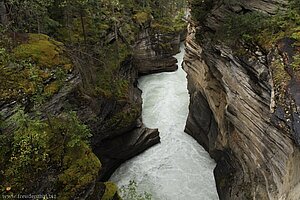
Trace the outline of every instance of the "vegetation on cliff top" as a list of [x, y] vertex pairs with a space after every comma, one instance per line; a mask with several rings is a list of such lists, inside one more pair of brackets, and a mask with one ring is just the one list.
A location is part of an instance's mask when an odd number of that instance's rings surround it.
[[275, 115], [279, 108], [284, 110], [283, 114], [286, 120], [286, 125], [281, 126], [281, 121], [278, 127], [285, 131], [292, 133], [293, 131], [289, 124], [293, 120], [290, 113], [296, 112], [296, 106], [294, 102], [296, 98], [291, 88], [298, 88], [297, 83], [300, 79], [300, 0], [289, 0], [286, 5], [275, 10], [273, 14], [265, 12], [261, 12], [256, 9], [245, 9], [240, 1], [224, 1], [222, 6], [229, 11], [221, 17], [220, 23], [211, 30], [206, 26], [207, 20], [211, 15], [216, 5], [216, 1], [204, 0], [191, 0], [193, 18], [198, 21], [200, 26], [203, 25], [195, 38], [202, 43], [211, 42], [231, 47], [234, 55], [244, 60], [253, 58], [257, 58], [259, 53], [263, 56], [262, 61], [269, 67], [274, 85], [276, 108]]
[[63, 45], [45, 35], [39, 34], [26, 34], [24, 37], [24, 41], [10, 52], [6, 48], [2, 47], [0, 50], [1, 63], [0, 68], [1, 75], [0, 76], [1, 83], [0, 90], [0, 101], [6, 101], [19, 100], [23, 98], [30, 98], [34, 102], [39, 97], [43, 99], [46, 99], [56, 93], [63, 84], [67, 74], [71, 72], [73, 68], [71, 61], [67, 57]]
[[[244, 46], [240, 44], [253, 46], [257, 45], [267, 52], [282, 38], [291, 38], [295, 40], [294, 46], [300, 46], [300, 28], [299, 30], [300, 22], [300, 0], [290, 0], [289, 6], [286, 9], [280, 10], [274, 15], [270, 15], [256, 11], [241, 13], [234, 13], [227, 15], [225, 21], [216, 32], [214, 38], [225, 43], [226, 45], [233, 46]], [[193, 0], [191, 4], [193, 8], [192, 16], [199, 21], [204, 22], [213, 5], [213, 1], [207, 1]], [[275, 64], [273, 72], [275, 84], [286, 84], [289, 79], [289, 76], [283, 65]], [[299, 54], [294, 55], [294, 61], [291, 65], [292, 69], [296, 72], [300, 70], [299, 59]], [[235, 0], [231, 4], [237, 3]]]
[[234, 45], [241, 42], [247, 45], [254, 46], [259, 46], [265, 52], [270, 52], [282, 39], [287, 38], [294, 40], [293, 44], [295, 48], [295, 50], [291, 64], [284, 63], [278, 58], [273, 62], [269, 64], [272, 70], [273, 79], [276, 88], [280, 89], [280, 93], [285, 93], [285, 88], [291, 79], [291, 75], [289, 71], [293, 71], [292, 74], [299, 77], [300, 73], [300, 64], [299, 59], [300, 51], [298, 49], [300, 45], [300, 28], [299, 30], [300, 22], [300, 13], [299, 9], [300, 5], [299, 1], [291, 0], [288, 8], [284, 10], [279, 10], [276, 14], [272, 16], [257, 12], [256, 11], [243, 14], [244, 15], [237, 14], [228, 16], [225, 24], [221, 27], [220, 32], [218, 37], [222, 37], [226, 39], [227, 45]]

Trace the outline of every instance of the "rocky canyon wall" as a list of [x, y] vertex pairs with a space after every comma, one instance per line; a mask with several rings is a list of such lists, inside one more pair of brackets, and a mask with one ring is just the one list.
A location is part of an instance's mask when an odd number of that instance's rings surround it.
[[[89, 199], [101, 199], [106, 194], [105, 191], [115, 188], [110, 194], [115, 196], [115, 199], [119, 199], [117, 193], [117, 188], [109, 183], [102, 183], [108, 180], [111, 175], [120, 164], [142, 152], [153, 145], [160, 142], [159, 133], [157, 129], [150, 129], [144, 126], [141, 118], [142, 106], [141, 92], [137, 87], [137, 80], [141, 74], [145, 74], [163, 71], [177, 70], [176, 59], [171, 56], [179, 50], [180, 37], [178, 33], [170, 34], [166, 36], [162, 34], [157, 38], [150, 34], [145, 34], [148, 30], [141, 30], [141, 33], [137, 39], [134, 48], [136, 52], [143, 52], [130, 54], [121, 61], [119, 70], [110, 76], [112, 80], [108, 80], [109, 88], [114, 93], [102, 92], [97, 93], [88, 91], [89, 87], [85, 87], [82, 74], [75, 70], [69, 70], [61, 87], [45, 100], [44, 104], [35, 107], [29, 97], [23, 98], [22, 106], [33, 117], [36, 109], [40, 111], [42, 120], [49, 120], [55, 117], [64, 116], [64, 112], [75, 111], [79, 119], [90, 129], [92, 136], [90, 139], [90, 144], [93, 152], [85, 150], [84, 159], [88, 155], [92, 155], [95, 160], [97, 160], [96, 155], [101, 162], [99, 173], [96, 168], [94, 174], [88, 180], [84, 182], [84, 187], [79, 188], [72, 198]], [[18, 107], [18, 102], [14, 100], [6, 100], [0, 99], [0, 119], [7, 122], [13, 115]], [[35, 190], [41, 193], [49, 191], [55, 186], [55, 182], [58, 176], [58, 169], [53, 176], [53, 182], [46, 179], [37, 186]], [[156, 48], [158, 44], [168, 44], [169, 40], [175, 41], [169, 48]], [[33, 35], [46, 43], [51, 40], [45, 35]], [[5, 129], [0, 129], [0, 133], [4, 132], [9, 132], [12, 127]], [[82, 150], [78, 147], [76, 150], [76, 155]], [[49, 46], [56, 48], [58, 47], [49, 42]], [[26, 45], [31, 45], [32, 41], [28, 40]], [[155, 60], [160, 58], [154, 63], [148, 59]], [[45, 172], [45, 176], [50, 176], [48, 172]], [[98, 76], [106, 76], [102, 74], [95, 74]], [[46, 51], [45, 56], [50, 56]], [[160, 39], [167, 37], [168, 40]], [[96, 86], [92, 85], [94, 91]], [[75, 163], [77, 167], [81, 167]], [[57, 42], [54, 44], [61, 44]]]
[[[238, 200], [243, 199], [286, 199], [295, 200], [300, 198], [300, 180], [299, 176], [300, 170], [300, 154], [296, 139], [299, 133], [293, 124], [299, 123], [297, 116], [290, 119], [289, 115], [298, 116], [297, 94], [299, 94], [299, 90], [295, 89], [292, 95], [291, 88], [296, 87], [288, 84], [284, 93], [284, 103], [280, 104], [277, 96], [280, 95], [277, 89], [272, 66], [276, 56], [285, 66], [287, 63], [283, 53], [280, 54], [280, 46], [288, 46], [287, 43], [280, 45], [280, 42], [272, 46], [269, 51], [264, 51], [259, 48], [249, 51], [245, 55], [241, 56], [236, 53], [235, 49], [221, 42], [213, 42], [214, 34], [226, 19], [227, 14], [258, 11], [263, 13], [274, 14], [280, 7], [284, 7], [288, 3], [284, 1], [266, 1], [252, 0], [250, 1], [240, 1], [234, 4], [226, 4], [222, 1], [214, 1], [209, 14], [203, 22], [191, 21], [188, 30], [188, 34], [186, 42], [186, 54], [184, 60], [184, 68], [188, 75], [188, 88], [191, 96], [190, 109], [186, 127], [186, 132], [194, 137], [210, 154], [217, 161], [217, 166], [214, 172], [220, 199]], [[291, 80], [297, 81], [296, 76], [291, 75]], [[203, 39], [195, 38], [199, 34], [204, 34], [199, 38], [207, 37]]]

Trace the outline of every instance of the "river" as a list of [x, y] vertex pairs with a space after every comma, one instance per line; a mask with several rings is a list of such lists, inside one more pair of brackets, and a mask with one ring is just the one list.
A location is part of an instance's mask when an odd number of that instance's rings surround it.
[[187, 83], [186, 74], [181, 67], [184, 54], [184, 47], [182, 44], [181, 52], [176, 55], [178, 62], [179, 69], [175, 72], [168, 72], [144, 76], [139, 79], [139, 88], [142, 90], [143, 106], [142, 118], [145, 125], [150, 128], [158, 128], [160, 133], [161, 143], [152, 147], [143, 153], [126, 162], [119, 167], [112, 176], [110, 180], [115, 182], [119, 186], [127, 185], [131, 179], [137, 183], [139, 191], [145, 191], [151, 194], [153, 200], [218, 200], [215, 182], [213, 174], [213, 170], [215, 166], [215, 162], [211, 159], [209, 155], [194, 139], [184, 132], [185, 125], [188, 114], [189, 96], [187, 88]]

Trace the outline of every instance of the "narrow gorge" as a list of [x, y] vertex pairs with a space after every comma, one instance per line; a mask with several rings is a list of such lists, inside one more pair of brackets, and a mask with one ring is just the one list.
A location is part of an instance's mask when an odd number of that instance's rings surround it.
[[145, 152], [123, 164], [113, 175], [111, 180], [115, 182], [121, 187], [127, 184], [132, 180], [136, 182], [140, 191], [147, 191], [152, 195], [152, 199], [163, 200], [179, 200], [183, 199], [196, 200], [217, 200], [218, 198], [213, 173], [215, 165], [205, 150], [194, 140], [184, 132], [184, 128], [188, 113], [189, 95], [187, 89], [187, 84], [186, 75], [181, 66], [184, 54], [184, 45], [180, 47], [181, 52], [175, 56], [178, 62], [179, 69], [175, 72], [168, 72], [144, 76], [139, 79], [139, 87], [142, 91], [143, 104], [142, 119], [146, 126], [152, 128], [158, 128], [161, 138], [160, 143], [152, 147]]
[[300, 200], [300, 0], [85, 0], [2, 0], [0, 4], [0, 199], [42, 199], [77, 200], [183, 200]]

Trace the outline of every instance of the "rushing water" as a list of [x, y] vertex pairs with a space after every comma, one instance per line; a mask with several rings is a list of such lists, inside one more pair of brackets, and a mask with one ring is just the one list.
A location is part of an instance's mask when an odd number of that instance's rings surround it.
[[[111, 178], [119, 186], [127, 185], [130, 180], [134, 180], [138, 186], [138, 190], [150, 192], [153, 199], [158, 200], [215, 200], [219, 199], [217, 193], [213, 175], [213, 171], [215, 164], [208, 154], [194, 139], [184, 132], [185, 125], [188, 114], [189, 94], [188, 95], [186, 74], [180, 66], [176, 72], [166, 73], [162, 73], [145, 76], [139, 79], [139, 87], [143, 92], [142, 96], [143, 100], [143, 111], [142, 115], [145, 125], [150, 128], [158, 128], [160, 133], [161, 143], [151, 148], [125, 163], [115, 172]], [[181, 45], [181, 52], [175, 56], [177, 57], [179, 67], [183, 61], [184, 47]]]

